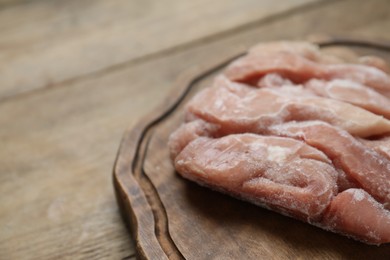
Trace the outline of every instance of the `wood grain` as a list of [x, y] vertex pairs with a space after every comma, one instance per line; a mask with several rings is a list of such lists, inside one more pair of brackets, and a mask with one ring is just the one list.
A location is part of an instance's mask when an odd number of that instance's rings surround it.
[[[164, 99], [179, 75], [191, 68], [213, 61], [217, 62], [258, 42], [266, 40], [299, 38], [311, 34], [320, 32], [343, 35], [347, 32], [356, 35], [365, 34], [390, 39], [386, 25], [390, 20], [388, 12], [390, 2], [385, 0], [363, 1], [364, 0], [322, 2], [284, 16], [256, 22], [229, 33], [222, 33], [150, 58], [128, 63], [93, 74], [20, 95], [14, 96], [0, 102], [0, 192], [8, 196], [0, 196], [0, 259], [50, 259], [62, 257], [70, 259], [97, 258], [119, 259], [135, 254], [133, 243], [119, 216], [114, 196], [110, 173], [124, 129], [130, 128], [143, 116]], [[24, 13], [18, 13], [13, 9], [8, 19], [23, 19]], [[75, 45], [66, 50], [70, 52], [81, 47]], [[21, 8], [25, 4], [21, 2], [11, 8]], [[49, 1], [25, 1], [30, 5], [41, 2]], [[10, 55], [5, 50], [0, 55]]]
[[214, 34], [233, 29], [252, 22], [317, 0], [294, 0], [286, 2], [267, 0], [258, 1], [254, 0], [237, 1], [231, 0], [208, 1], [204, 0], [186, 2], [175, 0], [163, 1], [139, 0], [135, 1], [121, 0], [114, 1], [100, 0], [80, 0], [60, 1], [32, 1], [0, 11], [0, 53], [0, 97], [6, 97], [32, 89], [49, 86], [65, 80], [101, 70], [111, 66], [158, 53]]

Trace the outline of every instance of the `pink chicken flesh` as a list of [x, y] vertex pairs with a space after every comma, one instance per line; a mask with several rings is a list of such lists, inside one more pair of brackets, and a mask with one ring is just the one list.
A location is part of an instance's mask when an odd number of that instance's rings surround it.
[[185, 177], [211, 187], [220, 188], [224, 191], [234, 194], [242, 198], [250, 200], [255, 193], [258, 198], [255, 202], [276, 209], [288, 215], [292, 215], [306, 220], [315, 219], [323, 212], [335, 194], [335, 184], [337, 173], [334, 168], [329, 165], [330, 161], [323, 153], [301, 142], [289, 138], [277, 137], [267, 137], [251, 134], [236, 134], [214, 139], [204, 137], [198, 138], [188, 144], [175, 159], [175, 167]]
[[371, 244], [390, 243], [390, 86], [389, 66], [383, 59], [372, 56], [359, 57], [351, 51], [341, 53], [337, 56], [322, 51], [318, 46], [305, 42], [291, 42], [284, 41], [260, 44], [250, 49], [247, 55], [235, 61], [220, 75], [216, 78], [212, 86], [201, 91], [189, 101], [185, 108], [185, 121], [169, 138], [170, 155], [178, 174], [199, 184], [340, 234]]
[[215, 81], [214, 87], [205, 89], [193, 98], [189, 103], [187, 107], [190, 113], [202, 119], [219, 125], [228, 132], [242, 132], [242, 130], [258, 133], [270, 125], [293, 121], [320, 120], [333, 124], [345, 130], [354, 135], [362, 137], [387, 133], [390, 133], [390, 121], [380, 116], [376, 115], [361, 108], [337, 100], [314, 96], [309, 92], [297, 87], [265, 88], [253, 88], [243, 84], [232, 82], [222, 76]]
[[323, 224], [325, 228], [337, 232], [354, 237], [365, 242], [378, 244], [390, 242], [390, 212], [382, 207], [384, 206], [374, 200], [370, 194], [361, 189], [349, 189], [338, 194], [331, 202], [324, 215]]
[[341, 79], [350, 80], [372, 88], [385, 96], [390, 97], [390, 77], [383, 71], [375, 67], [356, 64], [322, 64], [309, 60], [294, 53], [286, 52], [274, 53], [250, 54], [239, 59], [231, 64], [224, 73], [230, 79], [234, 81], [249, 83], [253, 83], [263, 76], [269, 73], [277, 73], [291, 80], [296, 83], [302, 83], [313, 78], [326, 80]]

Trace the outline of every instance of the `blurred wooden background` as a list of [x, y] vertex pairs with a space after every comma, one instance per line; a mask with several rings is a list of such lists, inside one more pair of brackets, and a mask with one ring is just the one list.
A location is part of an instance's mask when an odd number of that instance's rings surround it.
[[0, 259], [133, 259], [135, 251], [132, 239], [120, 218], [114, 195], [111, 178], [112, 167], [123, 132], [163, 100], [180, 73], [211, 59], [219, 60], [235, 54], [260, 41], [280, 39], [299, 39], [311, 34], [354, 35], [390, 40], [390, 0], [327, 0], [292, 0], [288, 1], [250, 0], [181, 1], [177, 0], [0, 0]]

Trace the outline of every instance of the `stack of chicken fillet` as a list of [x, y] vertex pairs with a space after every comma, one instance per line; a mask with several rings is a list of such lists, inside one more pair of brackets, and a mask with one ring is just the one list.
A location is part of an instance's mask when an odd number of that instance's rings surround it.
[[172, 160], [177, 171], [182, 176], [199, 184], [331, 231], [346, 235], [369, 244], [390, 243], [390, 84], [389, 67], [382, 58], [371, 56], [357, 57], [347, 61], [339, 56], [327, 54], [313, 44], [305, 42], [272, 42], [256, 45], [244, 56], [231, 63], [222, 74], [217, 76], [211, 86], [202, 90], [188, 102], [185, 108], [185, 122], [170, 136], [169, 145]]

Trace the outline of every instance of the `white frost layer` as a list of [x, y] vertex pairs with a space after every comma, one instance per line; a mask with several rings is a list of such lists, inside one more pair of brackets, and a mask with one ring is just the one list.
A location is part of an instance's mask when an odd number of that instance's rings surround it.
[[285, 162], [286, 158], [291, 154], [291, 149], [278, 146], [268, 146], [267, 149], [267, 160], [272, 161], [279, 163], [281, 163]]
[[347, 192], [352, 193], [353, 197], [354, 200], [358, 201], [362, 201], [364, 199], [365, 195], [364, 191], [361, 189], [349, 189], [351, 190], [347, 190]]

